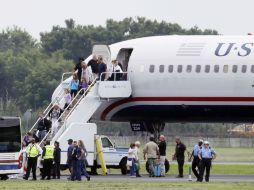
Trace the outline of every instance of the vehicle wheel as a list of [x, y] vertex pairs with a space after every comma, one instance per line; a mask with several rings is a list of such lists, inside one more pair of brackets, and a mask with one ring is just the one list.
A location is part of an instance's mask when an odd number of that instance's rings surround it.
[[169, 173], [168, 172], [170, 169], [170, 164], [168, 160], [166, 158], [165, 160], [165, 173]]
[[6, 175], [2, 175], [0, 176], [1, 180], [7, 180], [8, 178], [8, 176]]
[[[170, 169], [170, 165], [168, 160], [166, 158], [165, 161], [165, 173], [167, 173]], [[149, 174], [149, 168], [148, 161], [146, 161], [146, 170]]]
[[120, 167], [122, 175], [126, 175], [127, 173], [127, 169], [128, 171], [127, 166], [127, 158], [126, 157], [122, 159], [119, 165], [120, 165]]

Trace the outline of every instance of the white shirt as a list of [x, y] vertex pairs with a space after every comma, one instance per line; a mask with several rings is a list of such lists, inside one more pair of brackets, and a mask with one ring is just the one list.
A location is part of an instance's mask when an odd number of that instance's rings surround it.
[[109, 77], [111, 77], [112, 73], [117, 72], [122, 73], [123, 72], [121, 68], [118, 64], [117, 65], [113, 64], [112, 64], [109, 71], [110, 73], [109, 72]]

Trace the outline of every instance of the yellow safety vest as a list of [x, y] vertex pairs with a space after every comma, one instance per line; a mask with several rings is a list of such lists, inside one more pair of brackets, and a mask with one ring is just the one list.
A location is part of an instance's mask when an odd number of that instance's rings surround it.
[[54, 148], [55, 147], [48, 145], [45, 146], [46, 151], [44, 156], [43, 159], [53, 159], [54, 157]]
[[32, 157], [33, 158], [38, 156], [39, 154], [39, 152], [37, 148], [36, 144], [29, 144], [28, 148], [27, 146], [27, 151], [28, 157]]

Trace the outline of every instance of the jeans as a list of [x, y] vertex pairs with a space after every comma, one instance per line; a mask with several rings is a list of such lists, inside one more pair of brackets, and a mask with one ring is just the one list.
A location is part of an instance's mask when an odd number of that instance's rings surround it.
[[154, 162], [155, 158], [148, 158], [149, 172], [149, 176], [151, 176], [149, 177], [154, 176]]
[[128, 158], [128, 161], [132, 161], [132, 166], [130, 166], [130, 176], [135, 176], [135, 159], [133, 158]]
[[160, 156], [160, 162], [161, 172], [161, 176], [165, 176], [165, 162], [166, 156]]
[[41, 130], [40, 132], [39, 130], [38, 137], [40, 142], [41, 142], [43, 138], [44, 138], [47, 133], [47, 131], [45, 130]]
[[81, 175], [83, 175], [87, 178], [90, 177], [86, 170], [86, 160], [81, 160]]
[[81, 178], [81, 161], [79, 160], [72, 160], [72, 169], [71, 180], [79, 180], [80, 182]]

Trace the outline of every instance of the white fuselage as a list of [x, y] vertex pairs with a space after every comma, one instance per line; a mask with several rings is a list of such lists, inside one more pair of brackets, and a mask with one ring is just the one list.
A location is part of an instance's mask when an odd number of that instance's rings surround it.
[[[181, 114], [183, 117], [183, 121], [203, 121], [219, 121], [229, 121], [231, 116], [235, 117], [239, 112], [243, 111], [252, 114], [254, 102], [254, 36], [159, 36], [157, 37], [148, 37], [126, 41], [114, 44], [110, 46], [111, 54], [112, 59], [116, 58], [118, 53], [122, 49], [133, 49], [128, 64], [128, 75], [131, 81], [132, 93], [131, 98], [106, 102], [101, 106], [94, 116], [98, 119], [107, 120], [151, 120], [174, 121], [181, 121]], [[240, 121], [250, 121], [250, 118], [241, 115]], [[230, 110], [224, 115], [217, 115], [221, 112], [225, 112], [225, 110]], [[137, 115], [134, 110], [138, 110]]]

